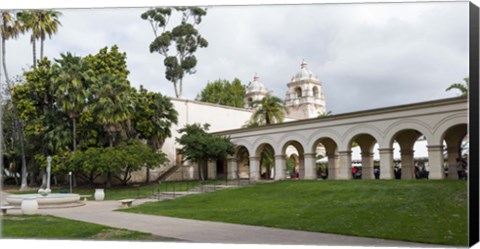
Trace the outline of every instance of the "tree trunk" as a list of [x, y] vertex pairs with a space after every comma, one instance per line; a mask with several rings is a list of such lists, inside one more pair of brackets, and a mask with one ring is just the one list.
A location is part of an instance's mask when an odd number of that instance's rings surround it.
[[36, 43], [35, 39], [32, 38], [31, 42], [32, 42], [33, 58], [33, 68], [36, 68]]
[[183, 96], [182, 95], [183, 89], [183, 78], [181, 78], [179, 84], [179, 97]]
[[25, 153], [24, 142], [23, 127], [22, 123], [20, 119], [17, 119], [19, 131], [21, 155], [22, 169], [22, 177], [20, 190], [23, 190], [27, 188], [27, 169]]
[[74, 118], [72, 119], [73, 127], [73, 151], [76, 151], [76, 119]]
[[197, 165], [198, 163], [198, 167], [199, 179], [203, 181], [204, 179], [202, 165], [203, 160], [198, 160]]
[[174, 86], [175, 94], [176, 98], [179, 98], [180, 96], [180, 94], [179, 94], [177, 86], [177, 82], [173, 82]]
[[43, 59], [44, 45], [44, 38], [41, 38], [40, 43], [41, 47], [40, 48], [40, 60]]
[[8, 75], [6, 64], [6, 47], [5, 45], [6, 41], [3, 37], [2, 39], [2, 64], [5, 76], [5, 82], [6, 80], [8, 90], [10, 90], [11, 87]]
[[[3, 99], [1, 94], [0, 96], [0, 142], [1, 140], [0, 147], [0, 176], [3, 176], [4, 169], [3, 150], [4, 146], [3, 131]], [[0, 181], [2, 181], [4, 180], [2, 179], [0, 179]], [[14, 173], [14, 177], [15, 179], [15, 175]], [[0, 182], [1, 183], [3, 182]]]

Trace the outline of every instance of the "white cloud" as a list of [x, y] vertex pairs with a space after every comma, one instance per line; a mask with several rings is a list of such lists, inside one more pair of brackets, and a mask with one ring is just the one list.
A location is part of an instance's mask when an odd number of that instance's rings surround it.
[[[199, 28], [200, 32], [209, 42], [208, 48], [199, 49], [196, 55], [198, 59], [197, 73], [184, 78], [184, 97], [193, 99], [210, 80], [239, 78], [245, 85], [252, 80], [254, 74], [258, 73], [263, 83], [279, 97], [285, 97], [286, 85], [294, 74], [299, 70], [302, 59], [307, 61], [310, 69], [324, 82], [324, 88], [328, 109], [338, 113], [455, 96], [455, 92], [444, 92], [451, 83], [460, 82], [468, 75], [468, 2], [463, 2], [425, 3], [355, 4], [324, 4], [314, 5], [211, 7]], [[139, 17], [144, 10], [139, 8], [122, 9], [63, 10], [62, 25], [57, 35], [46, 41], [45, 54], [50, 57], [59, 58], [59, 53], [69, 51], [81, 56], [93, 53], [104, 47], [116, 44], [127, 53], [130, 80], [134, 86], [143, 85], [150, 90], [173, 96], [173, 85], [164, 78], [163, 58], [159, 55], [150, 53], [148, 47], [154, 36], [148, 23]], [[12, 74], [20, 74], [23, 67], [31, 63], [32, 53], [28, 38], [25, 34], [18, 40], [8, 42], [8, 64]]]

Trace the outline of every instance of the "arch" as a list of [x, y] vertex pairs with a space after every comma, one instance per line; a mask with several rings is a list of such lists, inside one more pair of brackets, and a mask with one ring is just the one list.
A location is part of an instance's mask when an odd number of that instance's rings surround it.
[[[324, 179], [336, 179], [338, 174], [338, 168], [339, 166], [337, 161], [338, 155], [338, 145], [336, 141], [329, 137], [319, 137], [313, 142], [311, 150], [314, 152], [315, 158], [315, 167], [317, 172], [317, 177], [320, 177]], [[324, 157], [319, 162], [317, 161], [318, 155], [324, 153]], [[318, 148], [320, 143], [323, 145], [323, 150]]]
[[383, 140], [382, 133], [380, 129], [373, 125], [369, 124], [364, 124], [360, 125], [357, 125], [350, 128], [346, 131], [343, 140], [344, 143], [340, 145], [341, 150], [343, 150], [347, 151], [351, 149], [351, 144], [353, 141], [353, 139], [363, 134], [368, 135], [372, 137], [380, 144], [380, 141]]
[[296, 98], [301, 98], [302, 96], [302, 91], [301, 87], [296, 87], [294, 90], [296, 94]]
[[305, 136], [299, 133], [286, 133], [286, 134], [282, 136], [277, 144], [278, 147], [277, 147], [275, 151], [282, 152], [283, 152], [285, 144], [291, 141], [296, 141], [303, 147], [301, 148], [305, 148], [306, 143], [306, 139]]
[[338, 132], [332, 129], [322, 129], [316, 131], [311, 135], [309, 137], [306, 143], [305, 149], [306, 148], [310, 150], [311, 151], [306, 151], [306, 153], [315, 153], [316, 144], [318, 140], [324, 138], [328, 138], [335, 142], [336, 145], [338, 146], [341, 140], [340, 138], [341, 136]]
[[[294, 168], [293, 176], [296, 178], [300, 178], [304, 179], [305, 177], [305, 151], [304, 147], [299, 141], [295, 140], [290, 140], [283, 143], [282, 142], [283, 145], [280, 153], [285, 156], [290, 157], [295, 154], [297, 158]], [[289, 151], [293, 153], [289, 153], [288, 149], [292, 150], [294, 147], [294, 151]]]
[[274, 147], [270, 144], [266, 143], [262, 143], [256, 148], [254, 157], [258, 158], [258, 169], [250, 169], [253, 171], [258, 170], [258, 173], [261, 179], [272, 179], [274, 178], [275, 168], [275, 151]]
[[250, 170], [249, 159], [251, 154], [249, 152], [247, 147], [243, 146], [237, 146], [235, 149], [236, 168], [234, 174], [236, 179], [248, 179], [250, 176]]
[[253, 147], [251, 143], [248, 140], [244, 139], [232, 139], [231, 142], [235, 144], [236, 148], [242, 146], [246, 148], [249, 154], [252, 154], [252, 151]]
[[450, 128], [455, 126], [458, 125], [467, 125], [468, 127], [468, 117], [467, 113], [457, 113], [448, 116], [438, 122], [435, 126], [433, 130], [434, 132], [432, 142], [434, 144], [441, 144], [443, 140], [445, 135]]
[[313, 95], [315, 98], [319, 98], [320, 97], [319, 94], [319, 90], [317, 86], [314, 86], [312, 89]]
[[[401, 179], [411, 179], [428, 178], [430, 170], [429, 166], [430, 154], [429, 149], [425, 158], [421, 158], [415, 157], [415, 153], [414, 146], [419, 140], [422, 136], [427, 137], [421, 131], [411, 128], [404, 128], [406, 129], [399, 130], [394, 134], [392, 135], [390, 143], [391, 148], [393, 148], [393, 143], [396, 141], [400, 147], [400, 161], [399, 165], [400, 170], [396, 169]], [[425, 146], [430, 146], [430, 142], [426, 139], [427, 145]]]
[[395, 137], [398, 133], [404, 130], [416, 130], [425, 136], [428, 142], [432, 141], [432, 129], [429, 125], [422, 121], [414, 119], [406, 119], [402, 120], [398, 120], [390, 125], [385, 129], [384, 138], [379, 143], [380, 148], [391, 148]]
[[467, 171], [465, 170], [467, 167], [467, 161], [463, 152], [468, 144], [468, 128], [467, 124], [460, 124], [462, 123], [451, 126], [447, 129], [442, 135], [444, 141], [446, 145], [443, 149], [443, 154], [446, 155], [446, 160], [443, 161], [444, 167], [443, 176], [449, 179], [467, 179]]
[[[355, 141], [360, 150], [360, 154], [361, 158], [355, 161], [352, 157], [352, 167], [356, 167], [352, 171], [352, 178], [363, 179], [372, 179], [378, 175], [375, 175], [374, 148], [375, 144], [378, 144], [378, 139], [369, 133], [357, 133], [352, 137], [348, 141], [347, 147], [347, 151], [353, 150], [352, 146]], [[359, 164], [355, 166], [355, 164]]]
[[262, 137], [258, 137], [253, 143], [252, 150], [252, 155], [256, 155], [257, 153], [258, 148], [263, 144], [269, 144], [274, 150], [274, 152], [276, 152], [276, 148], [272, 145], [277, 144], [277, 141], [273, 138], [269, 136], [260, 136]]

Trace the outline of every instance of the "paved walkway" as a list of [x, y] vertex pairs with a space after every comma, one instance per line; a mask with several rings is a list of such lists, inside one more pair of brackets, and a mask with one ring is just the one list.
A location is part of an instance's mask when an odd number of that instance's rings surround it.
[[[149, 233], [161, 236], [179, 239], [187, 242], [204, 243], [252, 244], [291, 245], [315, 245], [348, 246], [356, 245], [360, 246], [403, 247], [446, 247], [433, 245], [398, 241], [328, 234], [253, 226], [193, 220], [160, 216], [137, 214], [113, 211], [120, 208], [120, 203], [117, 201], [87, 201], [86, 205], [78, 207], [49, 209], [40, 209], [39, 213], [76, 220], [94, 223], [118, 228], [122, 228]], [[12, 214], [22, 214], [18, 208], [14, 210], [8, 210]], [[136, 200], [133, 205], [138, 205], [150, 200]], [[5, 193], [2, 193], [2, 197], [5, 197]]]

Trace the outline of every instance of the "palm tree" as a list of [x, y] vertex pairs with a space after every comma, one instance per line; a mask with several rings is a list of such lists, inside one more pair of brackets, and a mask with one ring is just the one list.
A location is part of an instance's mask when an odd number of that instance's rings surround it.
[[117, 134], [123, 129], [122, 124], [129, 119], [132, 112], [133, 105], [131, 96], [130, 95], [130, 88], [128, 83], [125, 79], [108, 74], [103, 74], [96, 78], [96, 82], [92, 87], [94, 101], [92, 103], [93, 112], [96, 116], [97, 120], [103, 127], [109, 138], [109, 145], [113, 146]]
[[2, 48], [1, 46], [2, 54], [2, 63], [8, 90], [10, 90], [11, 86], [7, 70], [6, 63], [6, 41], [10, 39], [16, 39], [19, 34], [23, 32], [22, 26], [20, 24], [15, 18], [12, 12], [4, 10], [0, 12], [1, 26], [0, 25], [1, 36]]
[[26, 29], [32, 31], [30, 42], [32, 43], [33, 57], [33, 67], [36, 68], [36, 41], [40, 39], [40, 59], [44, 58], [43, 57], [44, 49], [44, 42], [47, 36], [50, 38], [54, 34], [58, 31], [58, 28], [61, 24], [59, 20], [61, 13], [57, 11], [51, 10], [35, 10], [31, 11], [27, 11], [19, 12], [18, 16], [24, 25]]
[[[104, 130], [108, 137], [109, 143], [109, 147], [113, 147], [117, 134], [122, 131], [125, 127], [122, 126], [125, 122], [129, 120], [132, 114], [133, 104], [130, 87], [128, 81], [120, 77], [107, 74], [102, 74], [96, 78], [96, 82], [92, 86], [92, 110], [98, 122], [102, 125]], [[112, 174], [111, 170], [107, 170], [107, 187], [111, 187]]]
[[469, 79], [467, 76], [465, 79], [464, 77], [465, 84], [459, 83], [455, 83], [449, 86], [446, 90], [447, 91], [451, 91], [449, 90], [455, 89], [459, 90], [461, 92], [461, 96], [466, 96], [468, 94], [469, 84]]
[[275, 96], [269, 95], [260, 100], [252, 101], [253, 108], [257, 110], [252, 114], [252, 120], [256, 121], [260, 125], [267, 125], [275, 123], [279, 123], [283, 122], [284, 115], [288, 112], [284, 105], [282, 100]]
[[76, 121], [83, 111], [87, 104], [87, 98], [89, 97], [88, 86], [88, 82], [91, 77], [89, 77], [89, 73], [81, 57], [75, 56], [70, 53], [65, 54], [61, 54], [61, 59], [56, 59], [57, 64], [55, 68], [58, 73], [58, 75], [55, 80], [56, 89], [55, 93], [57, 97], [58, 103], [61, 107], [68, 115], [72, 122], [73, 147], [73, 151], [75, 151], [77, 142], [76, 133]]
[[[13, 12], [7, 11], [5, 10], [0, 12], [0, 19], [1, 23], [0, 28], [2, 58], [2, 64], [5, 76], [5, 80], [7, 85], [7, 91], [10, 92], [12, 88], [10, 80], [8, 74], [6, 64], [6, 47], [5, 45], [7, 40], [13, 38], [17, 38], [19, 34], [23, 32], [23, 29], [19, 22], [12, 16]], [[22, 177], [20, 190], [24, 190], [27, 186], [27, 171], [24, 142], [23, 125], [19, 117], [16, 120], [18, 126], [19, 132], [20, 148], [21, 152], [22, 170]], [[18, 113], [15, 104], [13, 107], [13, 112], [16, 117], [18, 117]]]

